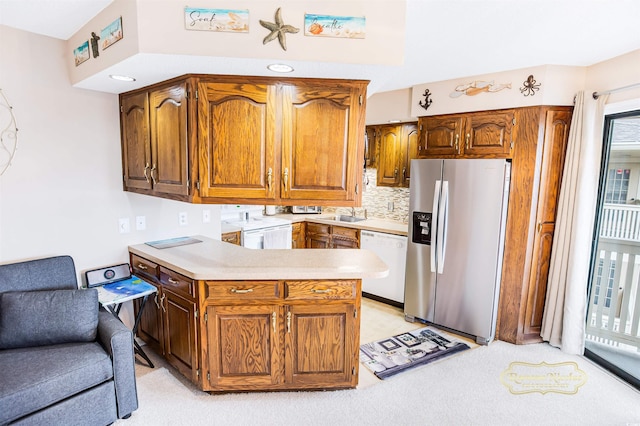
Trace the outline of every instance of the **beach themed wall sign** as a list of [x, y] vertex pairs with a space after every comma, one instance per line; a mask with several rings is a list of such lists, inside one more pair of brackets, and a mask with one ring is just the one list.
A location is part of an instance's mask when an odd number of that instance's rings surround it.
[[365, 27], [366, 21], [365, 17], [350, 17], [326, 15], [314, 14], [305, 14], [304, 27], [304, 32], [305, 36], [320, 37], [329, 37], [346, 38], [365, 39]]
[[184, 11], [185, 29], [199, 31], [234, 32], [245, 33], [249, 32], [249, 10], [216, 9], [202, 8], [195, 8], [185, 7]]
[[90, 58], [89, 41], [87, 40], [73, 51], [74, 55], [75, 66], [78, 66], [89, 59]]
[[115, 43], [123, 38], [122, 17], [115, 20], [106, 27], [100, 31], [100, 37], [102, 50], [106, 49]]

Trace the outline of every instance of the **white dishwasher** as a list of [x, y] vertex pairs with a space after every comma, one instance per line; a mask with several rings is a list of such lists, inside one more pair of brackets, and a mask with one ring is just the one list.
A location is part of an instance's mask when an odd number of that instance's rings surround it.
[[406, 264], [407, 237], [391, 234], [362, 230], [361, 233], [361, 249], [366, 249], [372, 251], [382, 259], [389, 267], [389, 274], [386, 278], [368, 279], [362, 279], [362, 291], [367, 294], [375, 297], [372, 299], [380, 299], [387, 302], [391, 301], [393, 305], [400, 305], [404, 303], [405, 270]]

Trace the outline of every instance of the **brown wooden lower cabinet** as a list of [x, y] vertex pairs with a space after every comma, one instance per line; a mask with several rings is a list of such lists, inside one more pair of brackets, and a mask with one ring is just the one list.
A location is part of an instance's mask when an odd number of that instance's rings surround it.
[[358, 229], [331, 225], [314, 223], [307, 223], [306, 238], [306, 248], [331, 248], [338, 249], [343, 248], [356, 249], [360, 247], [360, 234]]
[[231, 231], [233, 232], [229, 232], [223, 233], [221, 235], [221, 241], [226, 242], [237, 245], [241, 245], [241, 231]]
[[[163, 357], [184, 376], [193, 381], [197, 380], [199, 369], [199, 341], [198, 337], [199, 329], [196, 281], [141, 257], [132, 254], [130, 257], [133, 273], [156, 287], [158, 291], [153, 297], [148, 299], [144, 307], [136, 335], [143, 340], [150, 348]], [[140, 308], [139, 301], [134, 301], [134, 309], [136, 316]]]
[[297, 222], [292, 224], [292, 248], [297, 249], [306, 248], [306, 222]]
[[133, 273], [158, 287], [157, 299], [149, 299], [144, 309], [137, 336], [202, 390], [215, 392], [354, 388], [358, 381], [361, 280], [247, 281], [196, 281], [169, 269], [132, 254], [131, 261]]
[[[351, 388], [357, 386], [359, 335], [360, 280], [313, 281], [289, 281], [255, 282], [248, 281], [226, 282], [206, 281], [204, 285], [206, 313], [204, 324], [208, 350], [203, 352], [203, 374], [202, 389], [206, 391]], [[218, 297], [226, 293], [227, 297]]]

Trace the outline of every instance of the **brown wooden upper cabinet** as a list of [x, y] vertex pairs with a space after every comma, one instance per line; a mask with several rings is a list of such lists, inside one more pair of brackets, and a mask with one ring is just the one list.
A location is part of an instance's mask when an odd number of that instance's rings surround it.
[[276, 187], [278, 180], [276, 158], [276, 86], [251, 82], [233, 81], [219, 82], [215, 81], [201, 81], [198, 86], [198, 113], [200, 160], [200, 196], [208, 198], [224, 198], [263, 199], [273, 203], [277, 195]]
[[486, 111], [480, 112], [419, 118], [419, 140], [417, 150], [419, 158], [452, 158], [456, 157], [479, 158], [511, 158], [513, 143], [511, 134], [515, 119], [513, 109], [508, 110]]
[[156, 87], [152, 90], [121, 97], [121, 132], [123, 159], [124, 189], [156, 195], [168, 194], [185, 195], [189, 194], [188, 181], [187, 89], [187, 83], [183, 81], [179, 83]]
[[375, 162], [377, 170], [377, 186], [409, 187], [410, 178], [410, 160], [417, 157], [418, 135], [418, 128], [417, 123], [402, 123], [400, 124], [395, 124], [367, 126], [367, 132], [375, 134], [377, 155]]
[[240, 203], [247, 204], [359, 206], [361, 202], [362, 171], [364, 154], [364, 121], [367, 80], [285, 79], [261, 77], [198, 75], [188, 75], [159, 84], [120, 95], [124, 185], [124, 190], [197, 203]]

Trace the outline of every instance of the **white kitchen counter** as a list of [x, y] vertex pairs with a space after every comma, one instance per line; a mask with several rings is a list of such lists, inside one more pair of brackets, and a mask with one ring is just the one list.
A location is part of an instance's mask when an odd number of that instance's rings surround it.
[[389, 270], [386, 264], [374, 253], [368, 250], [352, 249], [254, 250], [197, 235], [192, 237], [203, 242], [164, 249], [157, 249], [145, 244], [129, 246], [130, 252], [196, 280], [296, 280], [381, 278], [388, 275]]

